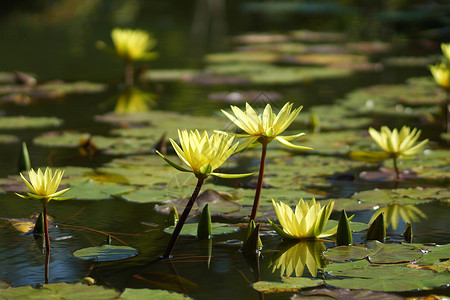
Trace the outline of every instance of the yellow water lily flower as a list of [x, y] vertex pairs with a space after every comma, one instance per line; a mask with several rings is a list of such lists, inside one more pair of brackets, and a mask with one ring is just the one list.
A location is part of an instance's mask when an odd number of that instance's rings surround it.
[[147, 52], [156, 45], [156, 41], [147, 31], [136, 29], [130, 29], [114, 28], [111, 33], [111, 37], [114, 45], [114, 49], [108, 46], [102, 41], [97, 42], [97, 47], [110, 53], [116, 55], [126, 61], [147, 60], [153, 59], [157, 57], [157, 52]]
[[450, 43], [442, 43], [441, 45], [441, 49], [447, 61], [450, 61]]
[[274, 139], [287, 146], [295, 149], [310, 150], [313, 148], [295, 145], [289, 142], [304, 135], [303, 133], [287, 136], [280, 136], [280, 134], [288, 128], [298, 115], [302, 108], [302, 106], [296, 109], [292, 110], [293, 104], [287, 102], [282, 108], [277, 115], [273, 113], [271, 105], [267, 104], [262, 114], [257, 114], [250, 104], [246, 103], [246, 110], [244, 112], [235, 106], [231, 106], [234, 116], [223, 110], [222, 111], [229, 119], [247, 134], [238, 134], [235, 136], [248, 138], [248, 141], [239, 148], [242, 148], [255, 142], [258, 142], [262, 144], [268, 144]]
[[312, 277], [317, 277], [317, 269], [322, 269], [325, 265], [322, 255], [326, 248], [323, 242], [313, 241], [314, 242], [306, 241], [302, 241], [294, 244], [290, 243], [286, 244], [289, 249], [282, 249], [279, 253], [275, 254], [271, 261], [269, 266], [273, 266], [272, 273], [279, 269], [281, 272], [281, 276], [292, 276], [293, 273], [295, 277], [300, 277], [304, 274], [305, 265]]
[[450, 63], [441, 62], [441, 63], [434, 65], [430, 65], [429, 68], [437, 84], [441, 86], [443, 88], [447, 90], [450, 90]]
[[429, 141], [427, 139], [415, 145], [422, 131], [415, 128], [412, 130], [407, 126], [403, 126], [399, 132], [396, 128], [391, 131], [387, 126], [382, 126], [380, 132], [379, 132], [373, 128], [369, 128], [369, 133], [372, 138], [385, 152], [389, 153], [391, 157], [412, 156], [422, 151], [423, 147]]
[[237, 178], [251, 175], [254, 173], [242, 174], [225, 174], [213, 172], [213, 171], [221, 166], [235, 151], [238, 146], [238, 143], [233, 144], [234, 138], [228, 135], [220, 133], [216, 133], [210, 136], [205, 130], [201, 135], [198, 130], [191, 131], [183, 130], [178, 130], [178, 132], [181, 148], [174, 140], [169, 139], [178, 156], [190, 169], [181, 166], [171, 161], [159, 152], [157, 153], [167, 162], [175, 168], [184, 172], [193, 172], [197, 178], [205, 178], [210, 175], [227, 178]]
[[53, 174], [51, 169], [47, 167], [44, 174], [40, 168], [36, 173], [32, 168], [28, 171], [29, 181], [28, 181], [21, 172], [20, 175], [22, 179], [31, 192], [27, 192], [27, 196], [16, 194], [22, 198], [35, 199], [39, 200], [44, 203], [47, 203], [51, 200], [66, 200], [71, 198], [63, 198], [59, 196], [68, 191], [70, 188], [62, 189], [64, 190], [57, 191], [64, 173], [65, 172], [58, 169]]
[[383, 216], [386, 229], [391, 223], [393, 230], [397, 230], [399, 219], [400, 216], [405, 223], [412, 223], [412, 221], [418, 221], [422, 218], [427, 218], [425, 214], [417, 207], [414, 205], [405, 205], [398, 203], [392, 203], [384, 207], [379, 208], [370, 219], [369, 224], [370, 224], [382, 213], [384, 213]]
[[301, 198], [296, 207], [294, 212], [289, 205], [282, 202], [278, 202], [272, 200], [273, 205], [279, 221], [283, 228], [278, 227], [276, 224], [269, 220], [269, 222], [275, 231], [284, 239], [310, 239], [321, 238], [333, 235], [337, 232], [337, 226], [326, 232], [322, 233], [323, 230], [331, 214], [334, 204], [334, 200], [322, 207], [313, 197], [309, 204]]

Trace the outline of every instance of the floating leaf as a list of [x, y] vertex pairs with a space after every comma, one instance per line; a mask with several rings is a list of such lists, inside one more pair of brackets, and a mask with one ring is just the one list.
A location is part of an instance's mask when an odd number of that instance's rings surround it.
[[360, 246], [340, 246], [336, 247], [327, 249], [323, 254], [326, 259], [334, 261], [342, 262], [356, 260], [360, 260], [365, 258], [369, 255], [370, 251], [366, 247]]
[[418, 260], [418, 264], [436, 264], [439, 262], [446, 261], [450, 260], [450, 244], [445, 244], [447, 245], [438, 245], [434, 247], [428, 249], [420, 260]]
[[164, 202], [168, 199], [174, 198], [172, 197], [169, 192], [166, 188], [162, 187], [163, 188], [157, 186], [153, 187], [145, 188], [133, 191], [129, 193], [121, 195], [121, 197], [130, 202], [141, 203], [160, 203]]
[[326, 280], [327, 284], [343, 288], [360, 289], [368, 289], [378, 291], [404, 291], [420, 289], [429, 289], [443, 285], [448, 283], [448, 275], [436, 273], [429, 270], [417, 269], [411, 269], [403, 264], [390, 264], [374, 265], [365, 260], [360, 260], [355, 262], [345, 263], [335, 263], [326, 266], [325, 270], [330, 276], [357, 277], [349, 279], [332, 279]]
[[401, 300], [405, 298], [392, 294], [372, 291], [365, 289], [346, 289], [338, 288], [336, 289], [317, 289], [306, 292], [302, 292], [307, 296], [304, 296], [297, 294], [292, 297], [291, 296], [291, 300], [305, 299], [311, 297], [315, 298], [321, 297], [325, 297], [327, 300], [330, 296], [333, 299], [359, 300], [372, 300], [376, 299], [395, 300]]
[[142, 300], [153, 299], [168, 300], [189, 299], [193, 299], [183, 294], [172, 292], [166, 290], [154, 289], [138, 289], [126, 288], [122, 294], [120, 295], [119, 300]]
[[137, 255], [138, 251], [134, 248], [126, 246], [103, 245], [99, 247], [90, 247], [77, 250], [73, 253], [74, 256], [83, 260], [107, 261], [111, 261], [124, 259], [132, 257]]
[[[220, 223], [212, 222], [211, 225], [212, 232], [212, 236], [232, 233], [236, 232], [241, 228], [234, 226], [230, 226], [230, 224], [224, 223]], [[197, 236], [197, 233], [198, 223], [185, 223], [180, 233], [180, 235], [194, 236]], [[171, 226], [169, 227], [164, 229], [164, 232], [171, 234], [172, 234], [175, 228], [175, 226]]]
[[6, 289], [0, 289], [0, 297], [7, 299], [81, 299], [89, 299], [108, 300], [117, 298], [120, 294], [119, 292], [113, 289], [107, 289], [101, 286], [95, 285], [90, 286], [85, 284], [79, 283], [72, 284], [66, 283], [52, 283], [43, 285], [39, 288], [32, 288], [31, 286], [13, 287]]
[[37, 117], [15, 116], [2, 116], [0, 119], [0, 129], [4, 130], [7, 129], [26, 129], [33, 128], [52, 127], [56, 127], [60, 126], [64, 121], [60, 119], [55, 117]]
[[381, 264], [385, 264], [405, 262], [410, 262], [418, 259], [422, 257], [422, 253], [421, 250], [415, 247], [404, 244], [384, 244], [377, 241], [369, 241], [366, 245], [370, 252], [368, 258], [371, 263]]
[[183, 81], [188, 80], [192, 78], [197, 75], [201, 71], [192, 69], [152, 69], [145, 72], [140, 75], [140, 79], [146, 81], [156, 81], [160, 82], [173, 81]]
[[252, 284], [252, 287], [259, 292], [268, 293], [294, 292], [298, 291], [302, 289], [307, 288], [318, 286], [323, 284], [323, 281], [309, 278], [298, 277], [294, 278], [286, 277], [288, 278], [283, 278], [283, 282], [259, 281]]
[[368, 190], [356, 193], [351, 198], [360, 201], [370, 203], [375, 203], [379, 205], [387, 205], [393, 203], [393, 202], [406, 205], [411, 204], [425, 203], [437, 199], [448, 199], [449, 195], [446, 189], [440, 188], [424, 188], [416, 187], [418, 188], [400, 189], [380, 189]]
[[77, 182], [70, 182], [70, 190], [66, 193], [67, 197], [76, 197], [77, 199], [88, 200], [94, 200], [109, 199], [115, 196], [123, 194], [127, 192], [133, 191], [136, 187], [124, 185], [112, 183], [100, 183], [90, 179], [85, 181]]
[[14, 135], [0, 134], [0, 144], [6, 144], [13, 143], [17, 143], [19, 139], [15, 136]]

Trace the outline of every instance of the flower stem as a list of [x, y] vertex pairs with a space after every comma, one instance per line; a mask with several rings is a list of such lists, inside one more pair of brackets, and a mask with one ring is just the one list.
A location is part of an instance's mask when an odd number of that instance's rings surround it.
[[255, 220], [259, 203], [262, 188], [264, 173], [266, 158], [267, 147], [268, 143], [262, 143], [262, 150], [258, 180], [257, 187], [255, 194], [252, 211], [251, 213], [250, 220]]
[[134, 74], [133, 61], [129, 60], [128, 59], [125, 63], [125, 85], [128, 89], [133, 87], [134, 83]]
[[197, 185], [186, 206], [181, 216], [178, 221], [174, 231], [168, 244], [162, 256], [162, 258], [170, 258], [171, 254], [172, 251], [174, 247], [178, 237], [185, 222], [194, 204], [196, 199], [198, 196], [204, 181], [204, 178], [198, 178], [198, 180]]
[[396, 175], [396, 179], [399, 180], [400, 180], [401, 177], [400, 174], [398, 167], [397, 158], [396, 156], [393, 156], [393, 162], [394, 168]]
[[50, 250], [50, 242], [48, 229], [47, 214], [47, 203], [45, 200], [43, 203], [43, 215], [44, 225], [45, 243], [46, 251], [49, 252]]

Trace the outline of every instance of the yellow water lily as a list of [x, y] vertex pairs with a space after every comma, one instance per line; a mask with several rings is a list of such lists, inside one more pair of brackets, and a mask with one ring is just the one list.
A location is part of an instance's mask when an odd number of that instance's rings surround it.
[[298, 115], [302, 108], [302, 106], [296, 109], [292, 110], [293, 104], [287, 102], [282, 108], [277, 115], [273, 113], [271, 105], [267, 104], [262, 114], [257, 114], [250, 104], [246, 103], [245, 113], [236, 106], [231, 106], [234, 116], [223, 110], [222, 111], [229, 119], [245, 132], [245, 134], [235, 134], [236, 137], [248, 138], [237, 150], [238, 152], [250, 145], [254, 143], [260, 143], [262, 146], [262, 150], [258, 180], [250, 220], [255, 220], [259, 203], [262, 188], [267, 149], [267, 145], [275, 139], [281, 143], [291, 148], [303, 150], [312, 150], [312, 148], [292, 144], [289, 142], [304, 135], [304, 133], [300, 133], [288, 136], [279, 135], [288, 128]]
[[441, 49], [443, 53], [445, 58], [446, 58], [446, 60], [450, 62], [450, 43], [442, 43], [441, 45]]
[[65, 172], [58, 169], [53, 174], [51, 169], [47, 167], [44, 173], [40, 168], [36, 173], [33, 168], [28, 172], [29, 182], [21, 172], [20, 175], [22, 179], [28, 188], [32, 193], [28, 192], [26, 196], [20, 194], [16, 194], [23, 198], [34, 199], [41, 200], [39, 201], [47, 203], [51, 200], [65, 200], [70, 198], [63, 198], [59, 196], [68, 191], [70, 188], [62, 189], [64, 190], [57, 191], [64, 173]]
[[45, 245], [48, 253], [50, 250], [50, 241], [48, 229], [47, 214], [47, 205], [50, 200], [64, 200], [71, 199], [71, 197], [64, 198], [59, 196], [68, 191], [70, 188], [62, 189], [64, 190], [57, 191], [64, 173], [65, 172], [58, 169], [53, 174], [51, 169], [47, 167], [44, 173], [40, 168], [36, 173], [33, 168], [28, 171], [29, 181], [20, 173], [22, 179], [31, 192], [28, 192], [26, 196], [19, 194], [15, 194], [26, 199], [35, 199], [40, 200], [43, 206], [43, 211], [42, 213], [44, 225]]
[[442, 62], [435, 65], [430, 65], [429, 68], [437, 84], [439, 85], [446, 90], [450, 90], [450, 63]]
[[330, 201], [327, 205], [321, 207], [320, 203], [316, 202], [313, 197], [309, 204], [301, 198], [296, 207], [294, 212], [289, 205], [282, 202], [278, 202], [272, 200], [273, 205], [279, 221], [283, 228], [278, 227], [276, 224], [269, 220], [270, 224], [277, 233], [284, 239], [312, 239], [321, 238], [333, 235], [337, 232], [337, 226], [331, 229], [326, 232], [322, 232], [331, 214], [334, 204], [334, 200]]
[[303, 274], [306, 266], [311, 276], [316, 277], [317, 275], [317, 269], [322, 269], [325, 265], [322, 255], [326, 248], [323, 242], [315, 241], [312, 242], [308, 241], [303, 241], [295, 243], [288, 243], [282, 246], [289, 247], [286, 249], [281, 249], [280, 253], [276, 253], [272, 259], [269, 266], [273, 266], [272, 273], [279, 269], [281, 272], [281, 276], [287, 276], [289, 277], [293, 275], [300, 278]]
[[295, 149], [310, 150], [313, 148], [291, 144], [290, 141], [298, 138], [304, 135], [303, 133], [287, 136], [280, 136], [280, 134], [288, 128], [298, 115], [302, 108], [302, 106], [296, 109], [292, 110], [293, 104], [288, 102], [282, 108], [277, 115], [273, 113], [271, 105], [267, 104], [262, 114], [257, 114], [250, 104], [246, 103], [246, 110], [244, 112], [235, 106], [231, 106], [234, 116], [222, 109], [222, 111], [229, 119], [247, 134], [238, 134], [235, 136], [248, 138], [248, 142], [243, 145], [248, 145], [257, 142], [264, 144], [268, 144], [274, 139], [287, 146]]
[[102, 41], [97, 42], [97, 47], [121, 58], [126, 61], [149, 60], [157, 57], [157, 52], [147, 52], [156, 46], [156, 40], [146, 31], [137, 29], [119, 28], [114, 28], [111, 33], [111, 37], [114, 45], [114, 49], [108, 46]]
[[205, 178], [210, 175], [227, 178], [237, 178], [251, 175], [254, 173], [242, 174], [226, 174], [214, 172], [213, 171], [221, 166], [235, 151], [238, 146], [238, 143], [233, 144], [234, 138], [228, 135], [220, 133], [216, 133], [210, 136], [205, 130], [202, 134], [197, 130], [191, 131], [183, 130], [178, 130], [178, 134], [181, 146], [181, 148], [173, 139], [169, 139], [174, 149], [178, 156], [190, 169], [181, 166], [173, 162], [159, 152], [157, 153], [167, 162], [175, 168], [184, 172], [191, 172], [195, 174], [197, 178]]
[[369, 128], [369, 133], [373, 140], [386, 152], [392, 156], [398, 157], [407, 156], [412, 156], [422, 151], [424, 146], [428, 141], [427, 139], [415, 145], [422, 131], [415, 128], [411, 131], [410, 127], [404, 125], [399, 132], [396, 128], [391, 131], [388, 126], [382, 126], [379, 132], [373, 128]]
[[172, 139], [169, 140], [178, 156], [189, 168], [181, 166], [173, 162], [157, 151], [158, 154], [168, 163], [175, 168], [181, 171], [194, 173], [198, 180], [196, 187], [176, 225], [171, 238], [162, 256], [164, 258], [170, 258], [174, 246], [184, 224], [194, 203], [198, 196], [205, 179], [210, 175], [227, 178], [237, 178], [251, 175], [254, 173], [244, 174], [226, 174], [214, 172], [214, 170], [220, 167], [235, 151], [238, 146], [238, 143], [233, 144], [234, 137], [221, 133], [215, 133], [210, 136], [205, 130], [202, 134], [197, 130], [191, 131], [183, 130], [178, 130], [178, 134], [181, 147]]
[[397, 158], [404, 157], [409, 157], [417, 154], [423, 150], [423, 148], [428, 141], [427, 139], [417, 144], [416, 143], [422, 131], [415, 128], [412, 130], [407, 126], [403, 126], [399, 132], [396, 128], [391, 131], [387, 126], [382, 126], [379, 132], [373, 128], [369, 128], [369, 133], [372, 138], [389, 156], [393, 158], [394, 168], [398, 179], [400, 179], [400, 174], [397, 163]]
[[385, 213], [383, 215], [385, 226], [388, 227], [391, 223], [393, 230], [397, 230], [399, 219], [400, 216], [405, 223], [412, 223], [412, 221], [418, 221], [422, 218], [427, 218], [425, 214], [417, 207], [414, 205], [405, 205], [398, 203], [392, 203], [384, 207], [379, 208], [370, 219], [369, 224], [371, 224], [381, 213]]

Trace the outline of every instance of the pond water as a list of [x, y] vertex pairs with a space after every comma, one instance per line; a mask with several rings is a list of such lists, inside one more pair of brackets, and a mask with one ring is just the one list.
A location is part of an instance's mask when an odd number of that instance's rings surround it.
[[[228, 81], [205, 85], [206, 79], [222, 77], [209, 73], [195, 78], [171, 80], [154, 79], [137, 82], [141, 89], [155, 95], [153, 111], [156, 127], [168, 111], [178, 113], [171, 118], [175, 128], [195, 128], [196, 117], [206, 129], [217, 122], [220, 130], [229, 127], [219, 109], [229, 109], [230, 102], [211, 100], [220, 93], [239, 93], [251, 91], [250, 102], [258, 98], [272, 103], [277, 111], [287, 100], [304, 107], [293, 130], [313, 135], [307, 122], [314, 106], [335, 104], [356, 90], [379, 85], [403, 85], [412, 77], [431, 77], [425, 62], [436, 62], [440, 54], [439, 44], [449, 40], [438, 34], [439, 22], [430, 25], [431, 12], [415, 19], [401, 18], [406, 9], [402, 6], [380, 7], [369, 3], [365, 6], [320, 1], [321, 5], [295, 6], [294, 2], [216, 2], [227, 6], [225, 10], [205, 6], [206, 1], [187, 2], [167, 1], [65, 1], [28, 1], [15, 5], [0, 4], [0, 35], [2, 39], [0, 72], [20, 71], [35, 74], [39, 83], [60, 79], [66, 82], [87, 81], [105, 84], [104, 90], [94, 93], [68, 94], [58, 98], [33, 100], [29, 103], [1, 100], [0, 119], [12, 116], [55, 117], [64, 121], [59, 127], [31, 128], [0, 128], [0, 133], [17, 137], [13, 143], [0, 143], [0, 219], [0, 280], [6, 280], [14, 287], [44, 283], [45, 258], [31, 234], [23, 234], [13, 229], [6, 219], [27, 218], [43, 209], [39, 202], [19, 198], [13, 192], [24, 192], [23, 187], [17, 187], [20, 141], [26, 141], [33, 168], [49, 166], [57, 168], [83, 167], [82, 171], [71, 169], [70, 176], [133, 187], [128, 191], [92, 200], [88, 197], [50, 203], [49, 212], [56, 226], [51, 228], [50, 283], [63, 282], [74, 283], [87, 276], [92, 277], [101, 285], [122, 290], [129, 288], [165, 289], [186, 294], [195, 299], [262, 299], [288, 299], [293, 293], [261, 294], [250, 286], [255, 281], [281, 281], [281, 269], [273, 267], [282, 246], [282, 240], [271, 232], [266, 219], [276, 217], [267, 202], [276, 195], [292, 204], [301, 196], [310, 199], [312, 195], [319, 199], [349, 199], [357, 192], [376, 189], [437, 188], [448, 194], [448, 146], [439, 137], [439, 125], [425, 120], [430, 114], [416, 117], [369, 113], [371, 122], [357, 131], [348, 131], [349, 149], [370, 148], [371, 140], [355, 140], [371, 127], [408, 125], [423, 128], [423, 138], [431, 138], [431, 148], [442, 151], [435, 176], [428, 173], [397, 182], [390, 180], [368, 180], [359, 176], [362, 171], [378, 171], [379, 164], [357, 164], [347, 158], [348, 150], [325, 150], [306, 157], [320, 156], [309, 164], [322, 160], [322, 168], [332, 168], [335, 163], [337, 171], [316, 171], [311, 175], [300, 173], [309, 166], [298, 152], [289, 152], [278, 146], [269, 149], [267, 188], [262, 193], [266, 203], [258, 220], [262, 222], [262, 241], [264, 245], [258, 266], [239, 251], [239, 246], [225, 241], [243, 239], [248, 201], [239, 213], [213, 214], [213, 221], [239, 225], [240, 231], [200, 241], [193, 237], [181, 236], [175, 247], [173, 260], [158, 260], [171, 236], [162, 231], [167, 225], [167, 215], [155, 210], [155, 206], [174, 196], [188, 197], [195, 185], [191, 180], [184, 184], [175, 184], [175, 173], [159, 167], [136, 171], [138, 175], [147, 176], [153, 172], [167, 173], [167, 181], [157, 182], [158, 200], [150, 201], [128, 197], [137, 190], [146, 190], [146, 185], [125, 173], [120, 173], [117, 164], [131, 165], [129, 155], [151, 156], [150, 167], [159, 159], [152, 151], [164, 130], [149, 136], [140, 136], [139, 143], [146, 137], [151, 141], [137, 149], [122, 144], [121, 152], [98, 144], [99, 151], [92, 156], [82, 156], [77, 146], [44, 146], [35, 139], [50, 131], [77, 131], [95, 136], [114, 137], [118, 128], [145, 128], [148, 124], [118, 121], [105, 122], [104, 118], [114, 111], [117, 97], [123, 92], [122, 78], [123, 64], [95, 48], [95, 41], [102, 40], [110, 44], [109, 33], [115, 26], [141, 28], [152, 32], [158, 41], [159, 58], [144, 65], [142, 76], [154, 70], [212, 70], [217, 67], [206, 54], [236, 50], [241, 45], [230, 38], [250, 32], [265, 33], [272, 43], [287, 44], [296, 29], [311, 32], [336, 32], [345, 34], [345, 40], [296, 41], [303, 46], [320, 45], [324, 48], [364, 41], [379, 41], [388, 48], [382, 51], [368, 43], [360, 46], [367, 59], [344, 76], [305, 79], [286, 83], [259, 79], [248, 84], [234, 85]], [[442, 196], [440, 200], [418, 205], [426, 218], [413, 223], [414, 243], [448, 244], [450, 240], [448, 216], [450, 212], [449, 197]], [[139, 254], [131, 258], [108, 262], [84, 261], [72, 255], [78, 249], [105, 244], [108, 234], [113, 237], [112, 245], [126, 245], [138, 249]], [[258, 147], [231, 161], [229, 165], [230, 173], [256, 171], [259, 163]], [[255, 178], [239, 181], [215, 180], [207, 187], [248, 196], [245, 192], [255, 185]], [[332, 238], [312, 251], [320, 270], [325, 266], [322, 250], [336, 246]], [[400, 242], [406, 224], [401, 217], [397, 229], [389, 227], [388, 234], [392, 242]], [[327, 131], [326, 117], [321, 120], [324, 131], [337, 132], [348, 121], [344, 117], [332, 120]], [[386, 63], [393, 57], [415, 57], [422, 63], [397, 65]], [[356, 210], [353, 221], [367, 223], [374, 214], [373, 210]], [[292, 60], [270, 61], [271, 67], [290, 67]], [[285, 181], [289, 191], [299, 191], [286, 196], [277, 185]], [[353, 234], [355, 244], [364, 242], [364, 231]], [[314, 278], [312, 268], [305, 267], [303, 277]], [[82, 191], [78, 181], [62, 182]], [[428, 293], [449, 294], [448, 288], [433, 290]], [[285, 169], [296, 174], [294, 178], [281, 174]], [[416, 1], [413, 12], [420, 13], [420, 1]], [[340, 212], [334, 211], [330, 218], [337, 221]], [[325, 148], [335, 140], [317, 143]], [[404, 168], [414, 168], [414, 163], [405, 162]], [[329, 276], [319, 270], [318, 278]], [[294, 50], [285, 56], [293, 60]], [[305, 139], [304, 145], [318, 142]], [[310, 63], [292, 63], [308, 67]], [[425, 35], [416, 37], [415, 30]], [[419, 164], [427, 158], [419, 157]], [[3, 87], [11, 83], [0, 82]]]

